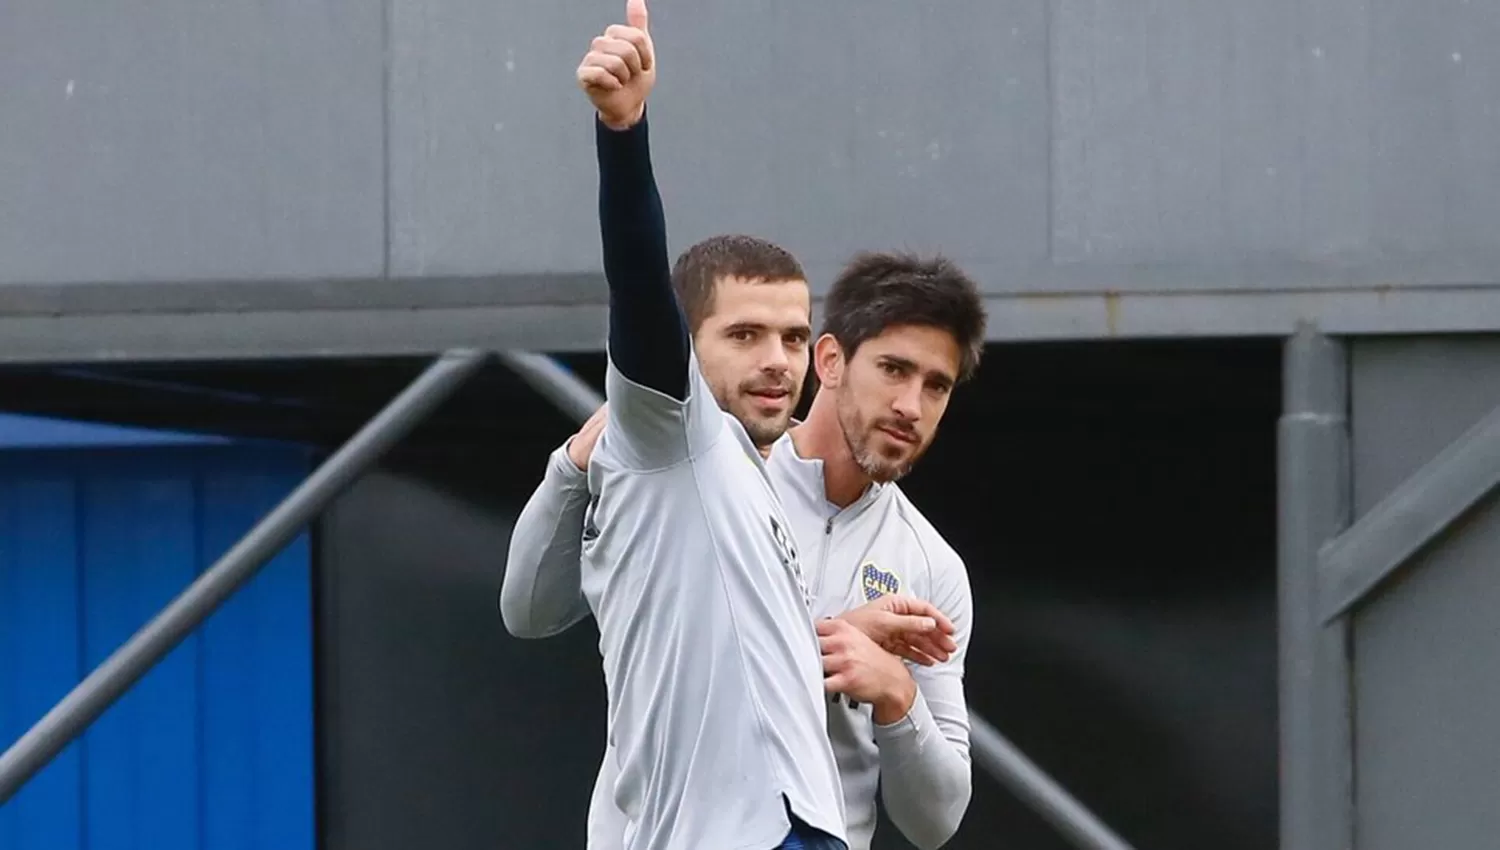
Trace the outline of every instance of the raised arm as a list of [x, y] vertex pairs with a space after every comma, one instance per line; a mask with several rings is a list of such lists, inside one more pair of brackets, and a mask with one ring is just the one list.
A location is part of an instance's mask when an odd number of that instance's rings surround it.
[[611, 25], [592, 45], [577, 72], [578, 83], [596, 107], [596, 142], [599, 173], [599, 212], [604, 270], [610, 293], [608, 346], [611, 362], [625, 379], [681, 402], [688, 397], [689, 337], [684, 318], [671, 286], [664, 213], [651, 162], [645, 102], [656, 78], [654, 46], [649, 35], [645, 0], [627, 0], [627, 25]]

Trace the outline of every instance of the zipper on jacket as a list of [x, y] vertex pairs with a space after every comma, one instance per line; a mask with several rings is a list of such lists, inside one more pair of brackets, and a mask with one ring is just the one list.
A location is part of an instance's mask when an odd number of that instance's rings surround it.
[[828, 557], [834, 522], [834, 517], [830, 516], [826, 519], [823, 539], [821, 549], [818, 573], [814, 597], [821, 604], [822, 594], [828, 568]]

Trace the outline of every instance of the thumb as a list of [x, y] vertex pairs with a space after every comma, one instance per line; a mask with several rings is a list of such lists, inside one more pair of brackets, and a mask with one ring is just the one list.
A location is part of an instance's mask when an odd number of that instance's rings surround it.
[[639, 29], [644, 32], [648, 31], [648, 14], [646, 0], [627, 0], [626, 7], [626, 21], [629, 26]]

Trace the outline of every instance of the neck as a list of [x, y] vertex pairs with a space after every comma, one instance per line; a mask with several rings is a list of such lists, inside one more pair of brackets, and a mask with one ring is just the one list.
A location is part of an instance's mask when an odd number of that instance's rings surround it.
[[855, 461], [838, 420], [835, 400], [830, 392], [819, 390], [814, 399], [807, 418], [790, 432], [799, 457], [822, 460], [826, 499], [840, 508], [846, 507], [859, 499], [872, 482]]

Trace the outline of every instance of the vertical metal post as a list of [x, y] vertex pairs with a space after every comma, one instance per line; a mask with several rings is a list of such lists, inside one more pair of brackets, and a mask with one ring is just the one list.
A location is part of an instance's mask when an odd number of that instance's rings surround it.
[[[970, 711], [971, 745], [977, 763], [1004, 786], [1056, 828], [1062, 835], [1082, 850], [1132, 850], [1128, 845], [977, 713]], [[500, 358], [540, 394], [553, 403], [564, 413], [580, 424], [604, 403], [604, 399], [586, 383], [545, 355], [523, 352], [504, 352]]]
[[1342, 344], [1304, 326], [1286, 344], [1284, 355], [1284, 407], [1278, 431], [1278, 535], [1280, 722], [1281, 784], [1280, 788], [1281, 850], [1349, 850], [1353, 844], [1352, 751], [1348, 624], [1342, 619], [1324, 627], [1317, 608], [1319, 551], [1349, 523], [1351, 477], [1347, 413], [1349, 401], [1347, 354]]
[[302, 483], [199, 578], [99, 666], [0, 757], [0, 805], [7, 801], [77, 736], [284, 547], [336, 497], [481, 366], [487, 354], [476, 351], [452, 351], [444, 354]]

